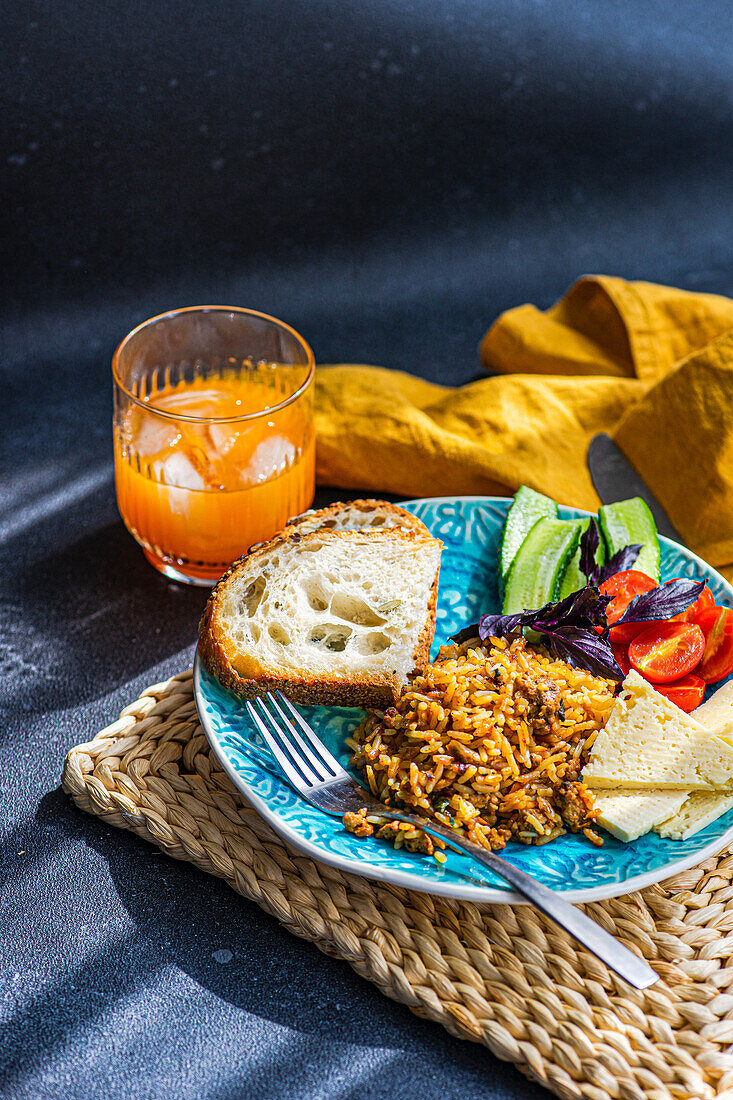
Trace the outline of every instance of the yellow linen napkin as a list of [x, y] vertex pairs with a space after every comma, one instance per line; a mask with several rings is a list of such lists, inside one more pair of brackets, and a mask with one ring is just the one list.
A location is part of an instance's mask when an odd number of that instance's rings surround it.
[[466, 493], [511, 494], [523, 483], [570, 505], [594, 510], [599, 504], [585, 463], [589, 440], [598, 432], [608, 430], [658, 498], [688, 544], [713, 565], [733, 575], [733, 300], [610, 277], [590, 277], [580, 280], [546, 313], [526, 304], [503, 314], [485, 334], [480, 347], [481, 362], [497, 375], [459, 387], [445, 387], [396, 371], [361, 365], [320, 366], [316, 376], [316, 424], [318, 436], [318, 479], [321, 484], [414, 496], [447, 495]]

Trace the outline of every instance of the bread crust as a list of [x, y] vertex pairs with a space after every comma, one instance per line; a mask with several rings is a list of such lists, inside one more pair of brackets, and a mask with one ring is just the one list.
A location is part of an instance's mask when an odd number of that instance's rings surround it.
[[[295, 520], [269, 542], [252, 548], [232, 565], [212, 591], [199, 626], [198, 651], [206, 669], [226, 688], [243, 698], [252, 698], [266, 691], [280, 689], [293, 701], [309, 705], [336, 705], [367, 709], [388, 707], [398, 698], [401, 686], [385, 675], [356, 675], [346, 684], [340, 674], [311, 673], [303, 670], [284, 677], [275, 676], [249, 656], [238, 655], [228, 647], [226, 633], [219, 619], [222, 600], [230, 585], [244, 569], [256, 568], [256, 559], [276, 545], [289, 541], [298, 542], [307, 536], [301, 534], [302, 524]], [[422, 669], [427, 663], [435, 629], [440, 562], [429, 595], [426, 619], [413, 652], [414, 673]], [[415, 524], [402, 526], [402, 533], [411, 542], [441, 545], [418, 519]], [[307, 516], [310, 521], [319, 516], [330, 517], [341, 508], [356, 504], [393, 508], [414, 520], [410, 513], [382, 501], [357, 501], [342, 505], [333, 505]], [[350, 533], [361, 533], [370, 528], [364, 528]], [[374, 529], [375, 533], [386, 530], [380, 527]]]
[[[384, 512], [393, 517], [394, 521], [393, 526], [423, 534], [431, 535], [426, 526], [419, 518], [400, 506], [389, 502], [371, 498], [361, 498], [352, 501], [338, 502], [318, 510], [310, 510], [288, 520], [287, 524], [272, 540], [284, 538], [295, 532], [302, 532], [304, 528], [311, 530], [328, 526], [328, 521], [344, 511], [351, 510], [366, 512], [378, 510]], [[375, 530], [386, 529], [380, 525]], [[360, 529], [369, 530], [368, 525]], [[259, 547], [266, 544], [255, 544]]]

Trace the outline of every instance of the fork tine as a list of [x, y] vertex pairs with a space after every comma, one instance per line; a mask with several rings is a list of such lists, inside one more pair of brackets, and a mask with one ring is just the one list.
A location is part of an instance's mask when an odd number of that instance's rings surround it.
[[312, 748], [335, 776], [345, 775], [345, 770], [317, 736], [315, 732], [284, 694], [279, 690], [274, 693], [287, 708]]
[[268, 708], [269, 698], [269, 692], [265, 695], [257, 697], [255, 704], [259, 709], [261, 715], [269, 726], [270, 733], [281, 749], [287, 756], [292, 764], [301, 774], [305, 782], [310, 786], [317, 785], [320, 781], [320, 775], [314, 772], [298, 752], [289, 739], [285, 730], [281, 727], [276, 718]]
[[331, 773], [331, 769], [318, 757], [301, 735], [280, 706], [274, 693], [268, 692], [266, 696], [267, 701], [276, 712], [310, 764], [321, 780], [327, 780], [334, 777]]
[[290, 783], [300, 790], [305, 786], [312, 786], [318, 780], [304, 779], [285, 753], [278, 742], [260, 716], [255, 707], [250, 700], [245, 700], [245, 707], [267, 745]]

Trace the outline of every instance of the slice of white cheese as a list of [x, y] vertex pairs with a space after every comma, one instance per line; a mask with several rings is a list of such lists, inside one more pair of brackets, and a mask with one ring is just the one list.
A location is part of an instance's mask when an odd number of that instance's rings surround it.
[[[698, 792], [693, 792], [678, 812], [653, 826], [660, 836], [678, 840], [685, 840], [703, 829], [733, 808], [733, 794]], [[733, 680], [723, 685], [704, 703], [693, 712], [695, 718], [719, 735], [729, 739], [733, 731]]]
[[[623, 842], [631, 841], [648, 832], [655, 826], [673, 817], [689, 799], [689, 791], [668, 790], [655, 792], [634, 790], [592, 789], [594, 805], [599, 812], [597, 823]], [[704, 797], [733, 799], [733, 795], [707, 795]]]
[[594, 741], [582, 779], [590, 787], [619, 788], [726, 790], [733, 788], [733, 742], [718, 736], [659, 693], [633, 669], [627, 677], [606, 725]]
[[[686, 839], [710, 824], [733, 807], [733, 794], [674, 790], [629, 790], [596, 788], [592, 791], [595, 807], [599, 812], [598, 823], [618, 839], [627, 842], [635, 839], [654, 828], [659, 835], [673, 839]], [[711, 731], [725, 736], [733, 721], [733, 681], [720, 688], [707, 702], [695, 710], [694, 717]]]
[[728, 739], [733, 736], [733, 681], [729, 681], [721, 687], [705, 702], [695, 709], [693, 717], [720, 736]]
[[660, 836], [678, 840], [684, 840], [692, 836], [706, 827], [733, 807], [733, 793], [728, 794], [701, 792], [692, 792], [685, 802], [681, 809], [668, 819], [656, 824], [653, 828]]

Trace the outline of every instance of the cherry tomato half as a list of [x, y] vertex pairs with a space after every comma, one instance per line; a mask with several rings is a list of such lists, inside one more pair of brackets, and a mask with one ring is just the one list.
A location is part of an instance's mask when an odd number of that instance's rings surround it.
[[733, 610], [714, 606], [700, 614], [698, 623], [705, 636], [705, 647], [701, 662], [696, 672], [707, 683], [714, 683], [727, 677], [733, 670]]
[[610, 637], [612, 642], [620, 645], [627, 644], [646, 628], [646, 623], [623, 624], [619, 626], [613, 626], [626, 610], [634, 596], [657, 587], [656, 583], [644, 573], [636, 570], [625, 570], [611, 576], [600, 587], [601, 592], [612, 597], [606, 611], [606, 617], [610, 628]]
[[677, 680], [657, 685], [656, 690], [667, 697], [682, 710], [689, 713], [696, 709], [702, 702], [705, 690], [705, 683], [699, 676], [689, 674]]
[[[709, 587], [706, 585], [697, 600], [689, 606], [684, 611], [673, 617], [670, 621], [691, 622], [699, 622], [699, 616], [707, 610], [715, 606], [714, 601], [714, 597]], [[673, 578], [663, 583], [665, 584], [672, 583], [673, 580], [688, 580], [691, 578]]]
[[611, 625], [609, 631], [611, 643], [621, 646], [626, 646], [643, 631], [649, 627], [649, 621], [637, 623], [626, 623], [618, 625]]
[[629, 646], [629, 661], [633, 667], [652, 683], [664, 683], [677, 680], [693, 670], [701, 660], [705, 647], [705, 635], [698, 624], [665, 621], [652, 624], [635, 638]]

